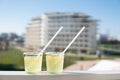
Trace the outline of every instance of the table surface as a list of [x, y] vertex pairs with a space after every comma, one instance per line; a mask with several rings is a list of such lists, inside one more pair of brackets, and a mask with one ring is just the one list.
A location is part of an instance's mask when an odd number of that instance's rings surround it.
[[59, 74], [52, 74], [48, 73], [45, 71], [43, 71], [37, 74], [29, 74], [24, 71], [0, 71], [0, 75], [70, 75], [74, 74], [72, 75], [76, 74], [80, 75], [78, 74], [120, 74], [120, 71], [66, 71]]
[[42, 73], [36, 74], [28, 74], [24, 71], [0, 71], [0, 80], [120, 80], [120, 71], [71, 71], [63, 72], [60, 74], [51, 74], [44, 71], [40, 72]]

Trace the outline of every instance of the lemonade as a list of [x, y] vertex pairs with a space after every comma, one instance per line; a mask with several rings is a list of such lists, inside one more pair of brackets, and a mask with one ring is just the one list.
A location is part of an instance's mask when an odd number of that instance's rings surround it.
[[41, 54], [38, 58], [37, 56], [38, 55], [34, 53], [30, 54], [32, 53], [28, 54], [24, 54], [25, 56], [24, 57], [25, 71], [28, 73], [37, 73], [41, 72], [42, 60], [42, 56]]
[[46, 55], [47, 68], [47, 72], [54, 73], [58, 73], [63, 71], [64, 55], [59, 53], [53, 53], [55, 52], [52, 53], [51, 51], [50, 55], [48, 52]]

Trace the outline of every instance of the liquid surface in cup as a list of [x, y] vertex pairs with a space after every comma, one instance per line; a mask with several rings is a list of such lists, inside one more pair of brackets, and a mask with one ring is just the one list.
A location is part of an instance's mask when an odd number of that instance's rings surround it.
[[25, 67], [25, 71], [29, 73], [40, 72], [41, 72], [42, 60], [42, 55], [38, 57], [34, 56], [26, 56], [24, 57]]
[[47, 67], [47, 71], [52, 73], [56, 73], [64, 71], [63, 70], [64, 56], [65, 55], [55, 54], [48, 54], [47, 56], [46, 54]]

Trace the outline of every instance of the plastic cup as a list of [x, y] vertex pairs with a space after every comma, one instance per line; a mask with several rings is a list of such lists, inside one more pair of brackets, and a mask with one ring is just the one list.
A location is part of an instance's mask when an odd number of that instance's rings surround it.
[[64, 54], [60, 54], [63, 52], [47, 52], [46, 55], [46, 60], [47, 68], [47, 72], [52, 73], [61, 73], [63, 70], [64, 56]]
[[25, 72], [30, 73], [32, 74], [41, 72], [42, 60], [42, 54], [37, 57], [37, 56], [39, 52], [25, 52], [24, 55], [24, 60]]

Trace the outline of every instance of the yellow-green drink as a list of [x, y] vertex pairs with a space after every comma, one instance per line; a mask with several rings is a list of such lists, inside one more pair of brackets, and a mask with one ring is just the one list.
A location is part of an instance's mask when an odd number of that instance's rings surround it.
[[42, 53], [38, 58], [37, 56], [38, 54], [34, 52], [27, 52], [29, 53], [24, 53], [24, 59], [25, 71], [28, 73], [37, 73], [41, 72], [42, 60]]
[[54, 73], [59, 73], [63, 71], [64, 55], [64, 54], [59, 53], [55, 52], [50, 52], [46, 53], [46, 58], [47, 68], [47, 72]]

